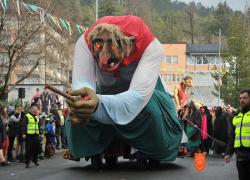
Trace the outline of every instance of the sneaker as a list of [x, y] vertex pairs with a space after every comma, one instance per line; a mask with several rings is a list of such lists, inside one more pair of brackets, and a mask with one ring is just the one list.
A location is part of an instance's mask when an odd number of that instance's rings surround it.
[[31, 166], [29, 164], [25, 164], [25, 168], [29, 168]]

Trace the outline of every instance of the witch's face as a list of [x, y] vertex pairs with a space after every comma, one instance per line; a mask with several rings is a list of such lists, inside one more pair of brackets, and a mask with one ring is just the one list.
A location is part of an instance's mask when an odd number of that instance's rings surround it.
[[99, 68], [103, 71], [109, 72], [113, 72], [117, 70], [122, 62], [123, 62], [125, 56], [125, 52], [126, 50], [122, 48], [121, 41], [119, 38], [112, 39], [110, 36], [109, 32], [104, 32], [100, 34], [93, 38], [92, 42], [93, 54], [98, 63]]

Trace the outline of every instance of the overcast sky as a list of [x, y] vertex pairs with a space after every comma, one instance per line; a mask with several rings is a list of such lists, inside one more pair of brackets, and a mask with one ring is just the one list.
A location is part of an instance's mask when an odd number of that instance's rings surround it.
[[[245, 9], [245, 7], [246, 1], [247, 1], [249, 6], [250, 4], [250, 0], [198, 0], [193, 0], [196, 2], [200, 2], [205, 6], [212, 6], [216, 7], [217, 5], [220, 1], [222, 2], [226, 1], [230, 7], [234, 10], [239, 10], [244, 11]], [[188, 3], [189, 2], [194, 1], [192, 0], [177, 0], [179, 1], [183, 1]]]

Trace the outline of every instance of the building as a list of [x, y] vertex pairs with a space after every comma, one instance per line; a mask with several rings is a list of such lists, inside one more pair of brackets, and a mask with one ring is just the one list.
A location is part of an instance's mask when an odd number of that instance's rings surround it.
[[[27, 73], [34, 66], [37, 61], [39, 62], [33, 73], [29, 75], [26, 79], [18, 84], [8, 95], [8, 101], [15, 101], [18, 97], [19, 88], [25, 88], [25, 96], [23, 100], [25, 102], [30, 102], [31, 99], [35, 92], [36, 88], [39, 88], [42, 93], [45, 84], [51, 84], [62, 90], [65, 90], [69, 88], [71, 72], [72, 70], [72, 56], [70, 56], [70, 52], [68, 43], [68, 39], [64, 37], [49, 26], [42, 24], [39, 15], [31, 16], [32, 20], [29, 23], [26, 28], [18, 29], [17, 23], [25, 23], [26, 19], [21, 20], [17, 20], [17, 16], [11, 13], [11, 9], [7, 14], [6, 21], [6, 29], [1, 33], [5, 36], [1, 36], [0, 39], [4, 38], [5, 43], [9, 43], [10, 44], [16, 40], [20, 41], [20, 44], [26, 40], [27, 40], [27, 36], [25, 34], [33, 30], [39, 26], [42, 26], [29, 41], [27, 45], [21, 54], [21, 58], [15, 68], [11, 72], [11, 77], [9, 83], [10, 87], [18, 81], [21, 78], [27, 75]], [[8, 58], [6, 50], [1, 49], [0, 54], [0, 58], [7, 62], [8, 62]], [[0, 68], [3, 70], [0, 74], [4, 75], [7, 71], [7, 66]]]
[[223, 103], [219, 97], [220, 96], [215, 96], [216, 91], [214, 85], [216, 82], [211, 75], [211, 72], [215, 70], [222, 70], [223, 65], [220, 59], [220, 50], [218, 44], [194, 44], [178, 43], [173, 44], [164, 44], [163, 47], [165, 51], [163, 61], [161, 67], [161, 76], [165, 81], [171, 93], [173, 93], [174, 88], [175, 84], [179, 83], [184, 76], [189, 75], [193, 78], [193, 86], [190, 91], [190, 95], [191, 99], [199, 101], [209, 106], [213, 106], [222, 105]]
[[187, 46], [185, 42], [181, 42], [179, 43], [163, 44], [164, 53], [164, 57], [163, 61], [161, 65], [161, 76], [166, 83], [167, 83], [168, 89], [169, 89], [171, 93], [173, 93], [174, 87], [177, 83], [181, 81], [186, 74], [186, 50]]

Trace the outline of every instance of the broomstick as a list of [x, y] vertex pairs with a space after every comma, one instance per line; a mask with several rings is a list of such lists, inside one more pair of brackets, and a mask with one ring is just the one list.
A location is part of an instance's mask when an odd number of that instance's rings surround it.
[[[81, 99], [82, 100], [89, 100], [92, 98], [89, 96], [72, 96], [64, 92], [59, 89], [58, 89], [55, 87], [48, 84], [45, 84], [45, 87], [58, 94], [69, 100], [74, 102]], [[83, 121], [80, 123], [82, 127], [85, 127], [86, 125], [89, 121], [89, 119], [88, 119], [84, 121]], [[74, 114], [70, 112], [72, 117], [73, 115], [74, 117]], [[74, 122], [71, 123], [75, 124]]]
[[45, 87], [58, 94], [69, 100], [73, 101], [74, 102], [76, 100], [75, 97], [68, 94], [52, 86], [48, 84], [45, 84]]
[[75, 101], [81, 99], [86, 100], [90, 100], [90, 97], [88, 96], [80, 96], [82, 97], [78, 96], [80, 97], [76, 96], [72, 96], [60, 90], [55, 87], [48, 84], [45, 84], [45, 87], [58, 94], [69, 100], [74, 102]]
[[189, 120], [187, 119], [184, 120], [187, 121], [189, 123], [195, 128], [201, 132], [207, 134], [208, 136], [209, 137], [215, 141], [222, 146], [226, 146], [227, 144], [225, 142], [215, 138], [216, 137], [214, 137], [210, 135], [206, 132], [205, 132], [201, 129], [198, 127], [197, 128], [197, 124], [195, 127], [195, 124]]

